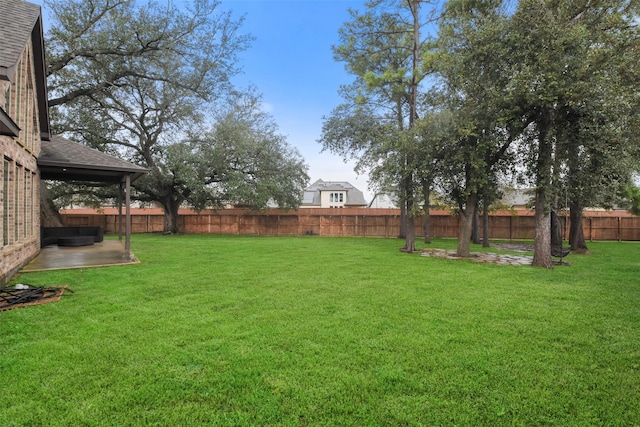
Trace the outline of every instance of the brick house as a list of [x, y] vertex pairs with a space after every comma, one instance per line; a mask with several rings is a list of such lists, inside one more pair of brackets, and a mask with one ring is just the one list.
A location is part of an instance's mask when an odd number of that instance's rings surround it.
[[39, 189], [40, 177], [37, 163], [42, 141], [48, 141], [50, 137], [45, 68], [42, 18], [40, 6], [17, 0], [0, 0], [0, 148], [2, 152], [0, 202], [0, 283], [4, 282], [23, 265], [38, 254], [40, 246], [40, 218]]
[[50, 133], [46, 82], [43, 29], [41, 7], [21, 0], [0, 0], [0, 149], [2, 153], [0, 199], [0, 284], [6, 283], [13, 274], [39, 254], [41, 245], [40, 180], [80, 181], [108, 183], [120, 186], [120, 194], [126, 201], [126, 228], [125, 251], [130, 250], [130, 183], [148, 170]]

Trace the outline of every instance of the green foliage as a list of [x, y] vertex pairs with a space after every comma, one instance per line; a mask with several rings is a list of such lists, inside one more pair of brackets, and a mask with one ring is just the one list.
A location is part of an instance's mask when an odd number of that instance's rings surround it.
[[[638, 341], [640, 337], [640, 295], [636, 280], [640, 260], [638, 243], [593, 243], [590, 256], [571, 256], [572, 266], [552, 270], [479, 264], [465, 260], [449, 260], [399, 254], [396, 239], [320, 238], [255, 238], [240, 236], [179, 236], [135, 235], [132, 244], [140, 265], [24, 274], [19, 282], [47, 286], [65, 284], [75, 291], [59, 302], [0, 313], [0, 374], [7, 379], [0, 388], [1, 425], [314, 425], [634, 425], [639, 418]], [[436, 240], [435, 247], [454, 248], [455, 240]]]
[[[509, 79], [504, 62], [510, 53], [501, 38], [509, 16], [502, 2], [463, 2], [447, 2], [439, 24], [436, 54], [432, 65], [438, 84], [433, 88], [429, 101], [433, 109], [432, 115], [447, 115], [450, 121], [448, 139], [437, 141], [425, 134], [425, 145], [431, 145], [438, 148], [432, 151], [436, 161], [425, 159], [440, 166], [430, 180], [436, 182], [440, 190], [464, 218], [472, 217], [480, 196], [486, 205], [496, 197], [499, 179], [508, 171], [515, 134], [506, 130], [505, 125], [510, 115], [504, 95]], [[460, 228], [458, 253], [462, 256], [468, 256], [472, 221], [465, 221], [466, 226]]]
[[51, 2], [55, 17], [48, 40], [52, 105], [61, 105], [55, 114], [57, 128], [76, 140], [144, 166], [151, 172], [134, 182], [133, 199], [158, 203], [165, 209], [165, 232], [177, 232], [178, 208], [185, 202], [198, 209], [236, 203], [262, 209], [271, 200], [286, 208], [298, 207], [307, 180], [306, 167], [298, 152], [289, 147], [270, 117], [260, 112], [259, 97], [252, 88], [244, 92], [232, 90], [230, 78], [239, 71], [238, 54], [247, 47], [252, 37], [240, 34], [241, 20], [233, 20], [229, 12], [221, 12], [217, 1], [198, 0], [187, 9], [150, 3], [100, 0], [96, 2]]
[[[431, 21], [436, 10], [434, 2], [421, 0], [398, 1], [392, 0], [367, 1], [364, 13], [351, 10], [351, 20], [343, 25], [339, 31], [340, 44], [333, 47], [334, 59], [345, 63], [345, 67], [355, 78], [353, 84], [341, 89], [346, 102], [335, 109], [328, 118], [324, 117], [323, 132], [320, 141], [325, 148], [348, 157], [363, 158], [356, 166], [358, 170], [369, 172], [371, 181], [379, 190], [394, 188], [402, 209], [403, 226], [400, 234], [407, 236], [405, 250], [411, 253], [413, 246], [413, 227], [410, 223], [417, 210], [415, 174], [417, 146], [413, 140], [416, 134], [413, 128], [421, 113], [419, 100], [423, 94], [423, 86], [430, 69], [423, 61], [433, 46], [430, 36], [422, 32]], [[376, 132], [376, 139], [348, 133], [353, 130], [363, 128], [372, 124]], [[354, 123], [361, 120], [361, 125], [347, 127], [345, 131], [335, 129], [347, 122]]]
[[[221, 108], [210, 129], [197, 132], [190, 132], [188, 137], [181, 141], [167, 146], [163, 151], [159, 167], [163, 172], [162, 176], [141, 177], [137, 189], [143, 188], [154, 197], [159, 188], [167, 188], [197, 209], [212, 208], [222, 208], [229, 204], [248, 206], [255, 209], [265, 208], [272, 202], [283, 208], [297, 208], [300, 204], [303, 191], [308, 181], [307, 166], [297, 150], [288, 145], [285, 137], [278, 133], [278, 129], [271, 116], [261, 110], [261, 97], [248, 93], [238, 95], [225, 107]], [[158, 179], [166, 180], [166, 185], [158, 187]]]
[[[631, 166], [637, 160], [635, 114], [631, 105], [637, 105], [637, 83], [625, 78], [626, 73], [634, 73], [637, 66], [637, 46], [640, 34], [634, 22], [637, 15], [638, 1], [596, 2], [569, 1], [561, 2], [520, 1], [510, 23], [510, 31], [504, 40], [513, 50], [512, 82], [509, 93], [531, 125], [531, 135], [520, 149], [528, 153], [527, 162], [529, 174], [538, 189], [536, 209], [547, 213], [559, 194], [570, 202], [574, 217], [579, 219], [581, 209], [588, 206], [609, 206], [628, 181], [633, 170]], [[633, 63], [629, 62], [630, 57], [636, 57]]]
[[285, 136], [278, 133], [277, 126], [270, 115], [261, 110], [261, 99], [251, 95], [239, 97], [232, 101], [228, 107], [220, 112], [211, 130], [197, 137], [194, 141], [198, 146], [196, 158], [199, 158], [205, 172], [204, 181], [213, 185], [208, 188], [226, 196], [222, 199], [227, 203], [249, 206], [255, 209], [266, 208], [270, 202], [286, 209], [299, 207], [304, 189], [308, 183], [307, 166], [298, 151], [287, 144]]
[[628, 184], [624, 196], [629, 206], [628, 211], [637, 216], [640, 216], [640, 187], [633, 184]]
[[[220, 12], [218, 1], [196, 0], [184, 9], [179, 9], [170, 2], [166, 5], [155, 2], [136, 2], [132, 0], [97, 0], [89, 2], [78, 0], [52, 0], [45, 3], [51, 12], [51, 26], [46, 35], [48, 81], [50, 98], [49, 104], [53, 107], [67, 105], [73, 101], [130, 86], [137, 82], [161, 82], [179, 84], [200, 98], [215, 97], [218, 91], [228, 86], [228, 78], [238, 72], [238, 53], [246, 48], [252, 37], [238, 34], [242, 20], [234, 21], [229, 12]], [[172, 63], [176, 75], [166, 74], [170, 59], [179, 59]]]
[[[376, 1], [368, 3], [365, 13], [352, 12], [352, 19], [339, 30], [341, 44], [334, 48], [335, 59], [343, 62], [356, 79], [352, 86], [343, 88], [343, 96], [350, 102], [337, 108], [324, 123], [322, 140], [325, 149], [361, 159], [358, 168], [371, 171], [371, 176], [384, 188], [394, 181], [401, 200], [409, 202], [419, 185], [427, 196], [433, 186], [464, 213], [470, 200], [482, 199], [484, 204], [490, 204], [506, 181], [516, 178], [537, 190], [539, 216], [544, 219], [562, 194], [576, 210], [588, 206], [613, 206], [638, 164], [638, 81], [638, 46], [640, 31], [636, 24], [640, 3], [636, 0], [605, 2], [523, 0], [516, 2], [497, 0], [451, 0], [443, 3], [415, 2]], [[437, 38], [415, 36], [424, 33], [424, 25], [438, 23]], [[541, 264], [550, 265], [549, 245], [539, 242]], [[537, 235], [544, 236], [548, 225], [541, 219]], [[377, 129], [373, 132], [357, 133], [364, 129]], [[427, 82], [432, 89], [426, 94]]]

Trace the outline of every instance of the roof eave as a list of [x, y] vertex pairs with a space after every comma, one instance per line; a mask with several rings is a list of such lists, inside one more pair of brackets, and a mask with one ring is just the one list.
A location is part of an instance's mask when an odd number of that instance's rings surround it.
[[5, 67], [7, 66], [0, 66], [0, 80], [8, 81], [9, 82], [13, 82], [13, 79], [10, 77], [14, 75], [15, 70], [15, 66]]
[[0, 108], [0, 135], [15, 137], [19, 136], [20, 129], [19, 127], [4, 110], [5, 109]]
[[74, 165], [62, 162], [38, 162], [41, 178], [45, 180], [70, 181], [89, 182], [103, 182], [118, 183], [123, 181], [126, 176], [130, 176], [131, 182], [133, 182], [149, 171], [145, 169], [136, 169], [124, 170], [100, 169]]
[[50, 120], [48, 106], [48, 98], [46, 68], [44, 44], [44, 34], [42, 22], [42, 13], [40, 12], [32, 31], [32, 39], [36, 87], [38, 101], [38, 105], [40, 124], [40, 133], [41, 140], [49, 141], [51, 136], [50, 127]]

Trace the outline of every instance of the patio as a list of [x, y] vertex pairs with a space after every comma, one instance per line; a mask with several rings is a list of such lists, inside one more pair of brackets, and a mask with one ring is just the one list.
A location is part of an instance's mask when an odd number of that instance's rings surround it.
[[60, 247], [56, 245], [52, 245], [42, 248], [38, 256], [19, 271], [23, 273], [49, 270], [83, 268], [111, 266], [119, 265], [136, 264], [139, 262], [131, 251], [127, 251], [123, 242], [119, 240], [106, 240], [88, 246], [72, 247]]

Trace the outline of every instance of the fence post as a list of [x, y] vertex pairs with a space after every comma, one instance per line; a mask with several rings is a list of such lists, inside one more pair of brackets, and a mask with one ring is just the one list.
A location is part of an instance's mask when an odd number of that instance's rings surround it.
[[509, 218], [509, 240], [513, 240], [513, 235], [512, 237], [513, 231], [513, 215], [510, 215]]
[[621, 239], [621, 235], [622, 231], [621, 224], [621, 217], [619, 217], [617, 218], [618, 222], [618, 240], [620, 243]]
[[384, 218], [384, 222], [385, 238], [389, 237], [388, 236], [388, 216], [385, 216]]

